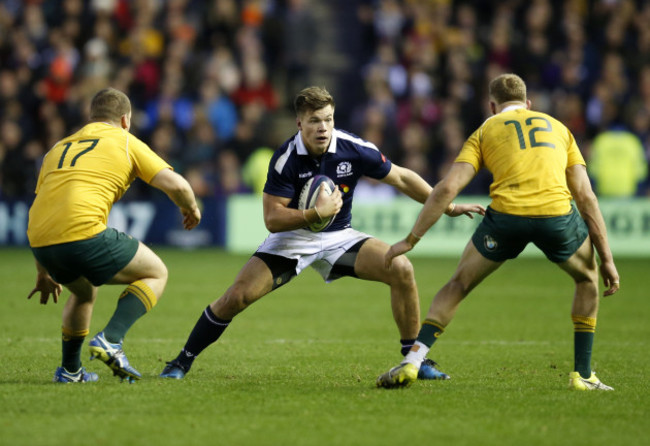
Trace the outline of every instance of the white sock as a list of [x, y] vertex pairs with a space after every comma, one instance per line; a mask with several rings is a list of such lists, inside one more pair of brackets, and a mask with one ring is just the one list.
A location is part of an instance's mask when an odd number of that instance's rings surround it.
[[416, 341], [411, 349], [407, 354], [402, 362], [402, 364], [408, 363], [412, 364], [419, 369], [421, 364], [424, 360], [430, 349], [424, 344], [418, 341]]

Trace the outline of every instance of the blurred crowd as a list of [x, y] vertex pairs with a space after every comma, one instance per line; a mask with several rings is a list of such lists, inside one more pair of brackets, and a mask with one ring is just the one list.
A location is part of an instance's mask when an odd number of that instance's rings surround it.
[[[364, 31], [363, 72], [366, 100], [358, 115], [356, 130], [366, 137], [396, 150], [386, 154], [399, 163], [417, 171], [433, 183], [446, 172], [466, 137], [489, 116], [486, 88], [490, 79], [503, 72], [516, 72], [527, 82], [529, 96], [535, 109], [551, 114], [565, 123], [573, 133], [590, 167], [590, 174], [601, 196], [648, 195], [647, 168], [650, 151], [650, 1], [604, 0], [542, 0], [468, 1], [368, 0], [359, 7], [359, 15]], [[486, 173], [480, 173], [465, 193], [486, 193], [490, 179]]]
[[[301, 88], [324, 79], [316, 70], [325, 38], [347, 65], [328, 70], [328, 88], [346, 109], [337, 108], [336, 125], [375, 143], [395, 162], [415, 170], [433, 184], [446, 172], [466, 137], [488, 117], [486, 90], [488, 80], [501, 72], [514, 72], [526, 79], [533, 108], [552, 114], [569, 126], [590, 166], [590, 174], [600, 196], [650, 196], [647, 170], [650, 150], [650, 1], [612, 0], [532, 0], [476, 1], [421, 0], [139, 0], [0, 0], [0, 198], [31, 198], [41, 157], [55, 142], [85, 124], [89, 100], [96, 91], [109, 85], [128, 93], [133, 105], [132, 131], [190, 180], [198, 196], [223, 196], [243, 192], [259, 192], [270, 153], [295, 131], [291, 99]], [[490, 177], [481, 172], [464, 192], [471, 194], [487, 194]], [[358, 193], [381, 196], [386, 192], [371, 182]], [[129, 194], [133, 199], [147, 195], [149, 189], [135, 185]]]

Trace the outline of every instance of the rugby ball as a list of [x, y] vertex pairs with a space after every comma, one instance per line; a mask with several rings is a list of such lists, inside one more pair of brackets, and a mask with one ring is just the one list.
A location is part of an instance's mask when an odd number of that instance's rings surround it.
[[[307, 181], [303, 187], [299, 197], [298, 208], [302, 210], [310, 209], [315, 206], [322, 183], [325, 183], [325, 192], [329, 194], [333, 193], [336, 187], [333, 181], [328, 177], [324, 175], [316, 175]], [[312, 232], [319, 232], [324, 230], [330, 226], [334, 219], [334, 216], [330, 216], [329, 218], [325, 218], [320, 222], [311, 223], [308, 227]]]

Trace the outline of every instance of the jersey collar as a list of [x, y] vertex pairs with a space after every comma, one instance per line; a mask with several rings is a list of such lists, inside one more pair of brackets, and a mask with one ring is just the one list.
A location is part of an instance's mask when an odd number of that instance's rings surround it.
[[[296, 150], [298, 155], [310, 155], [306, 148], [302, 139], [301, 132], [299, 130], [294, 139], [294, 142], [296, 146]], [[338, 131], [335, 129], [333, 129], [330, 144], [327, 151], [329, 153], [336, 153], [337, 141], [337, 135]]]
[[526, 108], [525, 105], [518, 104], [514, 104], [514, 105], [507, 106], [507, 107], [503, 109], [500, 113], [506, 112], [518, 109]]

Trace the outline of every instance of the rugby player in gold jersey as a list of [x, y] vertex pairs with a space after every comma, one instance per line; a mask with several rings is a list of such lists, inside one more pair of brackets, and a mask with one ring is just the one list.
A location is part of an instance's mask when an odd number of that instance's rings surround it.
[[482, 167], [488, 169], [494, 177], [490, 189], [491, 203], [484, 218], [464, 250], [457, 269], [450, 280], [436, 294], [414, 345], [402, 363], [377, 378], [378, 387], [390, 388], [407, 386], [415, 380], [420, 364], [453, 317], [461, 301], [485, 278], [507, 260], [515, 258], [531, 242], [575, 281], [575, 290], [571, 315], [574, 326], [574, 369], [569, 375], [569, 388], [579, 390], [613, 390], [598, 379], [591, 369], [591, 355], [599, 302], [597, 253], [600, 260], [600, 271], [606, 288], [604, 295], [612, 295], [619, 290], [619, 277], [608, 242], [605, 224], [587, 174], [584, 160], [570, 131], [563, 124], [547, 114], [531, 110], [524, 81], [515, 74], [503, 74], [492, 80], [489, 85], [490, 107], [493, 114], [468, 138], [447, 175], [433, 189], [408, 236], [391, 247], [385, 257], [388, 267], [395, 257], [410, 251], [429, 228], [434, 225], [455, 197], [471, 180]]
[[105, 328], [89, 342], [91, 355], [106, 363], [118, 377], [132, 381], [140, 378], [140, 373], [132, 367], [122, 349], [123, 338], [134, 322], [152, 308], [161, 297], [168, 277], [166, 266], [154, 252], [142, 243], [128, 235], [107, 227], [108, 214], [113, 204], [120, 199], [136, 177], [165, 192], [180, 209], [184, 227], [189, 230], [199, 224], [201, 217], [194, 194], [188, 182], [140, 140], [129, 132], [131, 121], [131, 103], [125, 94], [112, 87], [98, 92], [91, 101], [89, 123], [74, 134], [56, 143], [44, 157], [36, 188], [36, 197], [30, 209], [27, 236], [36, 260], [37, 276], [36, 284], [28, 298], [39, 292], [41, 304], [46, 304], [51, 296], [56, 304], [62, 289], [61, 284], [71, 292], [63, 310], [62, 339], [62, 362], [55, 372], [54, 382], [75, 382], [96, 381], [99, 377], [82, 367], [80, 353], [85, 338], [89, 333], [91, 317], [99, 286], [105, 284], [123, 284], [127, 286], [121, 294], [115, 311]]

